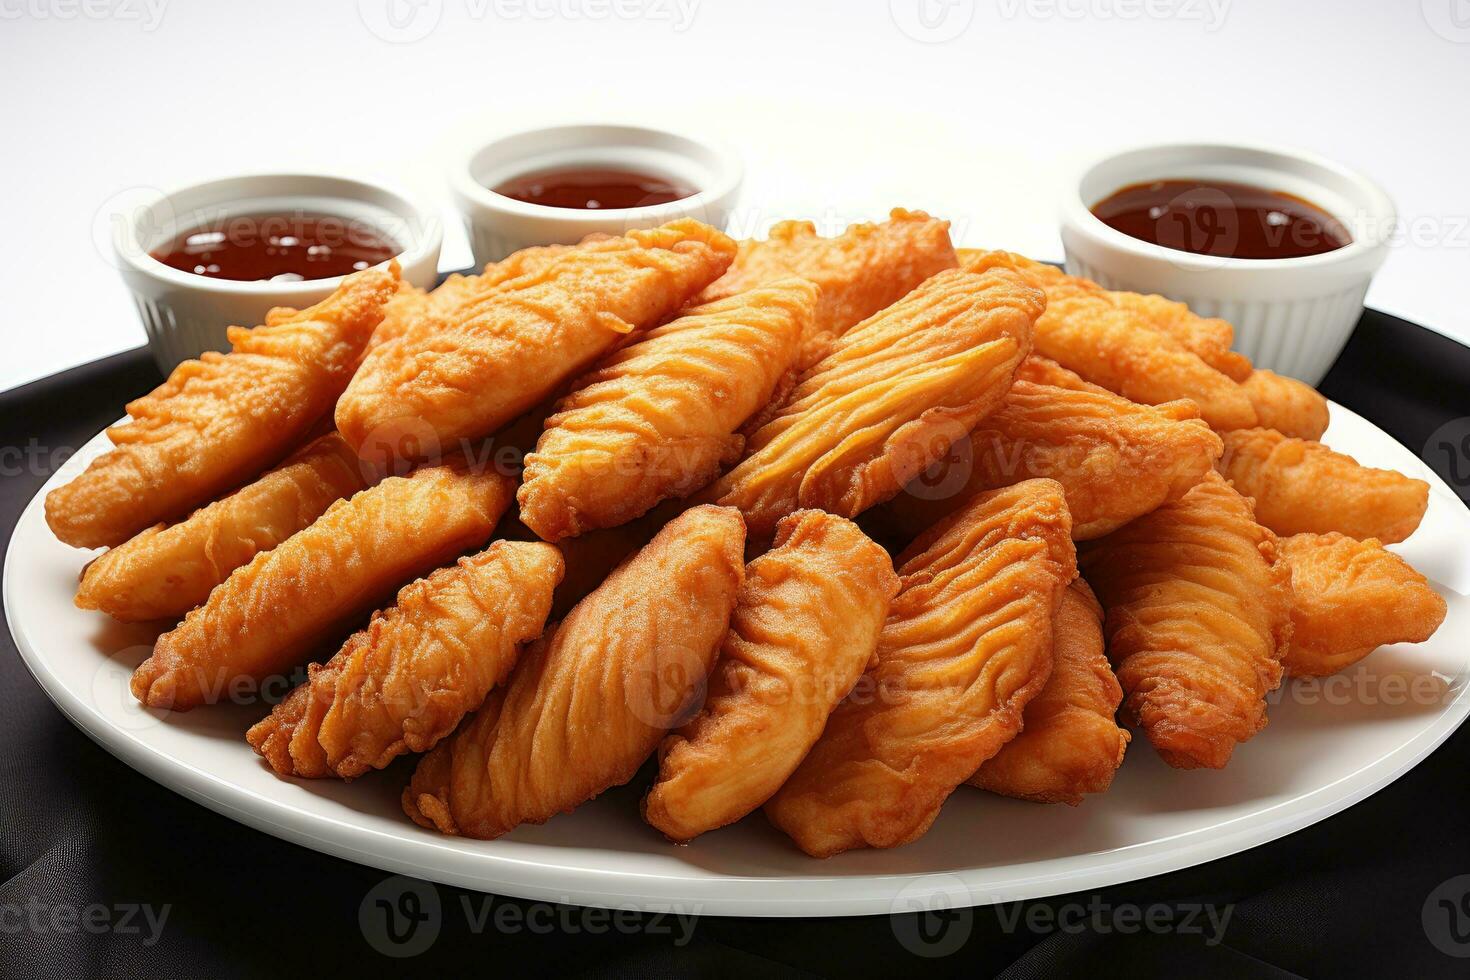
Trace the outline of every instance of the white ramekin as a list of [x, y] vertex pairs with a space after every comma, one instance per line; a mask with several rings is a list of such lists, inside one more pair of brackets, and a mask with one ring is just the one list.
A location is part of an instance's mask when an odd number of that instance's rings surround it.
[[[449, 174], [452, 193], [464, 220], [477, 265], [497, 261], [518, 250], [535, 245], [572, 244], [593, 233], [620, 234], [635, 228], [650, 227], [687, 216], [724, 229], [739, 193], [744, 168], [737, 153], [723, 143], [640, 126], [574, 124], [519, 131], [473, 142], [457, 153]], [[579, 164], [621, 166], [679, 178], [699, 191], [682, 200], [647, 207], [588, 211], [525, 203], [493, 192], [488, 188], [527, 172]]]
[[253, 326], [262, 322], [267, 311], [275, 306], [307, 307], [327, 297], [340, 285], [343, 277], [293, 282], [252, 282], [215, 279], [174, 269], [153, 258], [150, 253], [181, 234], [229, 216], [304, 211], [364, 222], [404, 247], [398, 258], [404, 279], [427, 289], [435, 284], [443, 229], [438, 217], [417, 207], [402, 195], [381, 185], [340, 177], [300, 173], [245, 175], [199, 183], [157, 196], [114, 223], [113, 245], [124, 280], [132, 292], [156, 362], [165, 375], [183, 361], [210, 350], [226, 350], [229, 325]]
[[[1111, 288], [1162, 295], [1189, 305], [1198, 314], [1226, 319], [1235, 326], [1235, 348], [1259, 366], [1315, 384], [1326, 374], [1348, 339], [1363, 310], [1363, 300], [1371, 278], [1384, 261], [1397, 214], [1391, 201], [1373, 181], [1333, 162], [1302, 151], [1248, 145], [1180, 144], [1139, 147], [1110, 155], [1088, 166], [1076, 181], [1063, 207], [1061, 227], [1067, 270]], [[1312, 201], [1337, 217], [1353, 235], [1351, 244], [1330, 252], [1299, 258], [1255, 260], [1198, 255], [1140, 241], [1111, 228], [1091, 213], [1091, 207], [1121, 187], [1154, 180], [1194, 178], [1233, 181], [1283, 191]]]

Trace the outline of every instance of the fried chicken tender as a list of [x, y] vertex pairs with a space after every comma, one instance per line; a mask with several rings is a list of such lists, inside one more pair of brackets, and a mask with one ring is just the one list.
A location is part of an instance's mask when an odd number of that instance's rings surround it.
[[1167, 764], [1179, 768], [1223, 768], [1236, 745], [1266, 726], [1266, 694], [1278, 686], [1291, 634], [1291, 576], [1286, 561], [1279, 559], [1275, 536], [1255, 522], [1249, 501], [1213, 472], [1183, 497], [1139, 519], [1082, 551], [1082, 573], [1107, 609], [1105, 624], [1108, 652], [1125, 693], [1124, 714], [1134, 726], [1141, 727]]
[[532, 272], [515, 277], [431, 323], [375, 348], [367, 357], [336, 407], [336, 423], [345, 438], [360, 452], [370, 436], [395, 444], [391, 434], [400, 428], [414, 433], [426, 427], [446, 450], [455, 440], [481, 437], [510, 422], [624, 340], [628, 333], [657, 324], [726, 270], [736, 245], [720, 232], [689, 218], [659, 227], [579, 245]]
[[408, 285], [388, 304], [383, 321], [374, 333], [368, 345], [371, 349], [420, 329], [432, 331], [436, 318], [450, 317], [460, 306], [487, 296], [503, 285], [524, 275], [539, 273], [574, 247], [567, 245], [535, 246], [516, 252], [499, 262], [487, 264], [482, 273], [469, 275], [451, 274], [434, 289], [427, 291]]
[[1341, 532], [1358, 539], [1373, 537], [1390, 544], [1403, 541], [1419, 526], [1427, 507], [1429, 484], [1394, 471], [1370, 468], [1315, 441], [1291, 438], [1271, 429], [1253, 428], [1224, 433], [1225, 451], [1215, 466], [1241, 493], [1254, 498], [1257, 520], [1278, 534]]
[[680, 515], [525, 652], [508, 685], [493, 692], [477, 713], [421, 760], [402, 798], [404, 811], [420, 825], [449, 833], [491, 840], [524, 823], [541, 823], [631, 779], [668, 729], [680, 723], [700, 697], [743, 581], [744, 528], [734, 509], [701, 506]]
[[401, 753], [429, 751], [510, 674], [523, 643], [540, 636], [565, 565], [559, 551], [549, 544], [496, 541], [486, 550], [403, 587], [394, 606], [374, 614], [367, 628], [353, 635], [325, 665], [311, 665], [309, 680], [294, 690], [270, 715], [249, 730], [246, 741], [282, 776], [353, 778], [371, 769], [381, 769]]
[[1380, 646], [1395, 643], [1418, 643], [1429, 639], [1442, 623], [1448, 610], [1445, 600], [1433, 590], [1427, 579], [1398, 556], [1385, 550], [1377, 539], [1357, 540], [1336, 532], [1325, 534], [1299, 534], [1281, 539], [1281, 552], [1291, 568], [1294, 597], [1292, 607], [1293, 635], [1283, 663], [1290, 676], [1326, 676], [1352, 665]]
[[[488, 264], [480, 275], [452, 274], [432, 290], [426, 290], [401, 280], [397, 293], [386, 304], [382, 321], [373, 333], [368, 344], [368, 350], [420, 328], [432, 329], [431, 318], [447, 315], [464, 303], [486, 295], [502, 284], [527, 273], [539, 271], [574, 246], [552, 245], [527, 248], [513, 254], [500, 262]], [[292, 307], [276, 307], [267, 312], [265, 323], [271, 325], [295, 318], [300, 313]]]
[[1231, 331], [1226, 322], [1195, 317], [1185, 306], [1154, 297], [1108, 291], [1087, 280], [1068, 276], [1055, 268], [1011, 253], [966, 251], [961, 267], [977, 272], [997, 268], [1012, 268], [1028, 274], [1047, 291], [1047, 309], [1036, 325], [1035, 350], [1094, 383], [1139, 403], [1154, 404], [1187, 398], [1197, 403], [1203, 418], [1216, 430], [1249, 427], [1258, 422], [1250, 399], [1236, 379], [1249, 375], [1249, 363], [1229, 350]]
[[681, 842], [738, 820], [764, 803], [787, 779], [820, 736], [834, 707], [846, 696], [869, 663], [891, 601], [900, 586], [887, 553], [847, 520], [807, 509], [781, 520], [774, 548], [746, 565], [745, 582], [725, 637], [703, 712], [660, 745], [660, 776], [642, 805], [645, 819], [671, 839]]
[[818, 288], [804, 279], [786, 279], [692, 309], [607, 358], [577, 382], [573, 392], [558, 403], [532, 453], [527, 456], [519, 499], [521, 520], [548, 541], [628, 522], [666, 498], [682, 497], [712, 481], [722, 465], [738, 460], [743, 441], [737, 430], [770, 400], [777, 384], [795, 361], [803, 334], [817, 304]]
[[1044, 686], [1052, 667], [1053, 621], [1062, 594], [1077, 572], [1069, 518], [1061, 486], [1051, 480], [1034, 480], [982, 494], [917, 540], [899, 559], [900, 588], [879, 639], [876, 663], [832, 715], [823, 734], [796, 771], [765, 807], [768, 818], [811, 856], [826, 857], [854, 847], [892, 847], [912, 841], [927, 831], [949, 794], [1020, 731], [1023, 710]]
[[1327, 399], [1304, 382], [1263, 369], [1257, 369], [1243, 382], [1243, 388], [1255, 408], [1259, 427], [1273, 429], [1289, 437], [1318, 441], [1330, 423]]
[[890, 306], [933, 275], [956, 266], [955, 253], [948, 234], [949, 224], [920, 212], [894, 209], [887, 221], [876, 224], [854, 224], [837, 238], [821, 238], [811, 222], [787, 221], [773, 226], [766, 241], [742, 240], [737, 257], [728, 272], [704, 291], [699, 302], [716, 300], [793, 275], [810, 280], [822, 288], [817, 311], [805, 334], [802, 367], [824, 356], [828, 344], [851, 327]]
[[1085, 794], [1105, 792], [1123, 759], [1130, 735], [1113, 720], [1122, 699], [1122, 691], [1104, 651], [1101, 607], [1087, 584], [1079, 577], [1063, 595], [1053, 622], [1053, 670], [1041, 692], [1025, 707], [1022, 732], [980, 768], [968, 783], [991, 792], [1036, 802], [1079, 805]]
[[99, 610], [125, 623], [182, 616], [208, 599], [209, 593], [235, 570], [315, 521], [332, 503], [367, 487], [372, 481], [352, 449], [334, 432], [312, 442], [275, 470], [174, 525], [160, 524], [109, 550], [85, 567], [74, 603], [80, 608]]
[[1128, 313], [1144, 327], [1162, 334], [1194, 353], [1211, 367], [1237, 382], [1245, 382], [1252, 372], [1251, 360], [1232, 350], [1235, 335], [1231, 324], [1223, 319], [1202, 317], [1191, 311], [1187, 305], [1158, 295], [1108, 290], [1092, 280], [1070, 275], [1055, 266], [1025, 258], [1017, 254], [960, 248], [957, 255], [961, 268], [983, 269], [998, 264], [1021, 269], [1038, 282], [1047, 293], [1049, 304], [1090, 306], [1101, 302]]
[[134, 673], [131, 686], [135, 696], [150, 707], [186, 710], [228, 695], [235, 685], [258, 681], [289, 670], [336, 631], [339, 635], [405, 583], [487, 540], [512, 499], [514, 481], [494, 471], [476, 472], [462, 461], [420, 469], [407, 477], [391, 477], [332, 506], [312, 524], [237, 570], [176, 628], [160, 637], [152, 654]]
[[999, 409], [982, 420], [967, 438], [952, 446], [947, 457], [930, 467], [883, 508], [883, 518], [911, 537], [961, 506], [973, 493], [1041, 476], [1057, 480], [1065, 489], [1075, 540], [1095, 539], [1183, 494], [1202, 479], [1222, 452], [1222, 440], [1201, 421], [1192, 402], [1173, 403], [1159, 408], [1140, 405], [1093, 386], [1075, 389], [1039, 384], [1018, 377]]
[[1004, 269], [978, 276], [953, 269], [936, 275], [898, 302], [835, 340], [830, 353], [802, 375], [784, 406], [748, 438], [745, 458], [697, 498], [740, 508], [754, 537], [769, 538], [779, 518], [800, 508], [818, 508], [849, 518], [894, 496], [905, 483], [941, 457], [979, 421], [1001, 404], [1022, 358], [1029, 354], [1032, 327], [1045, 305], [1042, 294], [1017, 274]]
[[93, 461], [79, 477], [49, 493], [45, 504], [47, 523], [62, 542], [80, 547], [116, 546], [157, 523], [182, 517], [194, 508], [255, 477], [303, 442], [312, 426], [332, 410], [398, 282], [397, 262], [388, 269], [371, 269], [348, 277], [330, 297], [286, 322], [249, 329], [230, 327], [231, 353], [210, 352], [179, 365], [160, 387], [126, 406], [130, 420], [106, 430], [115, 448]]

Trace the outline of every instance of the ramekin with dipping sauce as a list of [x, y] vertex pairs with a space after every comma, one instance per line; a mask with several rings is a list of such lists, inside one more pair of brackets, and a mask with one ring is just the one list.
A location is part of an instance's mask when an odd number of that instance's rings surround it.
[[[1068, 271], [1114, 289], [1157, 294], [1186, 303], [1199, 315], [1224, 318], [1235, 327], [1235, 347], [1260, 366], [1316, 385], [1331, 367], [1360, 317], [1368, 284], [1385, 259], [1397, 212], [1387, 195], [1371, 180], [1331, 161], [1300, 151], [1247, 145], [1179, 144], [1137, 148], [1105, 157], [1083, 170], [1063, 208], [1061, 231]], [[1151, 192], [1157, 202], [1143, 214], [1126, 215], [1127, 206], [1146, 202]], [[1260, 208], [1237, 207], [1246, 199]]]
[[684, 217], [692, 217], [719, 228], [725, 227], [738, 196], [744, 170], [737, 152], [721, 143], [658, 129], [626, 125], [561, 125], [500, 135], [490, 140], [477, 140], [460, 152], [452, 163], [449, 178], [455, 201], [464, 219], [477, 265], [493, 262], [528, 246], [575, 243], [592, 233], [621, 234], [631, 229], [651, 227]]
[[159, 195], [116, 224], [113, 241], [123, 278], [132, 292], [156, 362], [165, 375], [179, 363], [209, 350], [226, 350], [228, 325], [259, 325], [273, 306], [307, 307], [329, 296], [349, 273], [398, 258], [404, 280], [427, 289], [435, 284], [443, 230], [439, 219], [393, 189], [359, 180], [316, 174], [260, 174], [217, 179]]

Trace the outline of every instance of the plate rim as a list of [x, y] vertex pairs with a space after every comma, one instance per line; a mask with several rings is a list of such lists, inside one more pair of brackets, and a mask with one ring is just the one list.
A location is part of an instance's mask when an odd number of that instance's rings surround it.
[[[1426, 727], [1379, 758], [1303, 794], [1218, 824], [1110, 849], [1004, 865], [923, 873], [886, 872], [863, 875], [823, 875], [815, 858], [813, 873], [781, 878], [708, 874], [703, 876], [544, 864], [486, 849], [472, 855], [428, 836], [410, 838], [304, 809], [284, 799], [267, 797], [153, 746], [113, 721], [54, 674], [16, 617], [15, 569], [20, 560], [14, 544], [23, 528], [42, 522], [45, 493], [78, 471], [89, 447], [106, 436], [104, 428], [37, 490], [12, 527], [3, 567], [3, 606], [11, 637], [28, 672], [66, 718], [103, 749], [155, 783], [236, 822], [278, 838], [371, 868], [449, 885], [532, 900], [658, 912], [765, 917], [881, 915], [934, 907], [985, 906], [1106, 887], [1196, 866], [1266, 844], [1335, 815], [1390, 785], [1430, 755], [1470, 717], [1470, 684], [1462, 684]], [[1331, 412], [1369, 427], [1399, 448], [1408, 449], [1365, 417], [1331, 401]], [[1415, 475], [1429, 481], [1433, 492], [1461, 501], [1421, 460]], [[1085, 859], [1087, 868], [1053, 867]]]

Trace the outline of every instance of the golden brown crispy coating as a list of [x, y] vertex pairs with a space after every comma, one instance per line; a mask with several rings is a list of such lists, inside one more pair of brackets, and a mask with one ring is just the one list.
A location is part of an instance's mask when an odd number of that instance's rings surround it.
[[[574, 245], [552, 245], [528, 248], [512, 254], [500, 262], [487, 264], [482, 274], [452, 274], [432, 290], [426, 290], [404, 281], [400, 281], [398, 290], [385, 306], [383, 319], [370, 338], [368, 350], [422, 327], [432, 329], [431, 317], [447, 315], [464, 303], [487, 294], [503, 283], [529, 272], [539, 271]], [[266, 313], [265, 324], [272, 325], [294, 319], [300, 312], [292, 307], [274, 307]]]
[[1326, 398], [1304, 382], [1263, 369], [1257, 369], [1243, 382], [1243, 388], [1256, 411], [1259, 427], [1272, 429], [1294, 438], [1318, 440], [1327, 429], [1329, 422], [1329, 410]]
[[369, 350], [417, 329], [433, 330], [433, 318], [449, 316], [463, 304], [485, 297], [502, 285], [523, 275], [539, 272], [575, 246], [551, 245], [528, 248], [512, 254], [500, 262], [488, 264], [480, 274], [465, 275], [451, 274], [434, 289], [427, 291], [406, 284], [387, 306], [384, 318], [370, 340]]
[[644, 818], [672, 840], [683, 841], [738, 820], [759, 807], [783, 784], [821, 734], [832, 710], [847, 694], [868, 665], [899, 582], [887, 553], [848, 520], [808, 509], [786, 517], [779, 524], [774, 548], [747, 565], [745, 583], [724, 639], [703, 712], [660, 745], [660, 776], [644, 801]]
[[396, 262], [388, 270], [372, 269], [348, 277], [333, 295], [287, 322], [253, 329], [230, 327], [231, 353], [210, 352], [179, 365], [160, 387], [126, 406], [131, 420], [106, 430], [116, 448], [93, 461], [84, 473], [46, 496], [46, 520], [60, 540], [79, 547], [115, 546], [158, 522], [175, 518], [258, 475], [303, 441], [312, 425], [328, 413], [345, 386], [399, 279]]
[[[1025, 380], [1035, 384], [1041, 384], [1073, 390], [1113, 394], [1107, 389], [1085, 380], [1081, 376], [1038, 354], [1034, 353], [1024, 359], [1017, 373], [1017, 380]], [[1194, 405], [1191, 417], [1199, 418], [1198, 407]]]
[[100, 610], [116, 619], [127, 622], [180, 617], [206, 600], [211, 590], [260, 553], [271, 549], [317, 519], [331, 504], [368, 486], [372, 481], [351, 448], [334, 432], [312, 442], [276, 469], [172, 526], [157, 524], [86, 565], [74, 603], [80, 608]]
[[827, 344], [851, 327], [890, 306], [933, 275], [957, 265], [948, 232], [949, 224], [920, 212], [894, 209], [887, 221], [875, 224], [853, 224], [838, 238], [820, 238], [811, 222], [787, 221], [773, 226], [766, 241], [742, 240], [737, 257], [727, 273], [704, 291], [699, 302], [719, 299], [790, 276], [798, 276], [814, 282], [822, 289], [817, 310], [804, 339], [803, 367], [825, 355]]
[[956, 252], [961, 267], [979, 270], [998, 264], [1023, 270], [1040, 284], [1047, 293], [1049, 302], [1066, 309], [1074, 305], [1088, 307], [1101, 303], [1125, 312], [1142, 327], [1162, 334], [1194, 353], [1209, 365], [1237, 382], [1244, 382], [1253, 371], [1249, 359], [1233, 350], [1233, 327], [1223, 319], [1202, 317], [1192, 312], [1187, 305], [1158, 295], [1108, 290], [1092, 280], [1067, 274], [1062, 269], [1015, 254], [972, 249], [961, 249]]
[[1083, 279], [1068, 276], [1053, 267], [1006, 252], [966, 252], [962, 267], [976, 272], [996, 268], [1014, 268], [1033, 276], [1047, 291], [1047, 309], [1036, 325], [1035, 350], [1096, 384], [1143, 404], [1156, 404], [1188, 397], [1197, 403], [1203, 418], [1216, 430], [1256, 425], [1255, 409], [1231, 373], [1246, 377], [1250, 366], [1229, 350], [1229, 326], [1222, 321], [1206, 321], [1161, 298], [1111, 292]]
[[489, 470], [477, 472], [462, 463], [422, 468], [408, 477], [392, 477], [332, 506], [312, 524], [236, 571], [175, 629], [159, 638], [153, 653], [133, 674], [132, 691], [148, 706], [184, 710], [231, 695], [233, 688], [286, 672], [299, 663], [312, 648], [380, 604], [401, 584], [484, 542], [511, 501], [514, 484], [509, 478]]
[[1180, 498], [1095, 543], [1081, 554], [1082, 571], [1107, 610], [1105, 626], [1109, 654], [1126, 695], [1124, 714], [1143, 730], [1167, 763], [1178, 768], [1224, 767], [1237, 743], [1247, 740], [1266, 725], [1266, 694], [1280, 684], [1281, 661], [1290, 640], [1291, 570], [1278, 556], [1275, 536], [1254, 521], [1250, 503], [1214, 473]]
[[540, 823], [630, 779], [667, 730], [681, 722], [701, 695], [742, 583], [744, 534], [738, 511], [705, 506], [693, 508], [669, 523], [648, 546], [634, 556], [525, 652], [508, 685], [492, 693], [477, 714], [421, 760], [403, 796], [404, 811], [418, 823], [446, 833], [493, 839], [524, 823]]
[[1103, 611], [1089, 587], [1079, 577], [1062, 596], [1053, 624], [1053, 671], [1040, 693], [1025, 707], [1022, 732], [982, 766], [969, 781], [970, 785], [1003, 795], [1039, 802], [1078, 805], [1085, 794], [1105, 792], [1121, 762], [1130, 736], [1113, 719], [1122, 699], [1122, 691], [1105, 654], [1102, 630]]
[[384, 766], [403, 753], [429, 751], [511, 673], [522, 643], [540, 636], [550, 609], [552, 594], [563, 573], [563, 557], [553, 545], [498, 540], [484, 551], [403, 587], [394, 606], [374, 614], [367, 628], [353, 635], [328, 662], [310, 667], [310, 677], [247, 733], [247, 740], [279, 775], [351, 778]]
[[1427, 507], [1429, 484], [1394, 471], [1370, 468], [1315, 441], [1289, 438], [1274, 430], [1255, 428], [1223, 433], [1225, 451], [1215, 466], [1241, 493], [1254, 498], [1257, 521], [1279, 534], [1340, 532], [1359, 539], [1374, 537], [1388, 544], [1403, 541], [1419, 526]]
[[745, 458], [697, 498], [740, 508], [754, 537], [769, 538], [779, 518], [800, 508], [818, 508], [849, 518], [893, 496], [907, 481], [941, 457], [981, 419], [999, 405], [1030, 346], [1031, 329], [1045, 302], [1040, 292], [1015, 273], [1003, 270], [978, 276], [952, 269], [935, 276], [898, 302], [835, 340], [830, 353], [804, 373], [782, 409], [748, 438]]
[[[1037, 477], [1052, 478], [1063, 485], [1072, 517], [1075, 540], [1097, 538], [1183, 494], [1203, 478], [1223, 449], [1220, 438], [1199, 419], [1193, 403], [1181, 402], [1158, 408], [1136, 404], [1092, 385], [1072, 390], [1017, 379], [999, 409], [982, 420], [967, 438], [952, 446], [948, 456], [915, 479], [882, 510], [900, 532], [912, 536], [960, 507], [973, 493]], [[1177, 417], [1186, 410], [1197, 417]]]
[[687, 218], [656, 228], [579, 245], [532, 272], [518, 276], [393, 341], [377, 346], [367, 357], [337, 406], [336, 425], [359, 453], [370, 440], [396, 444], [393, 432], [428, 430], [447, 452], [456, 440], [480, 437], [510, 422], [624, 340], [626, 334], [660, 322], [726, 269], [735, 251], [734, 242], [716, 230]]
[[1327, 676], [1353, 664], [1384, 644], [1423, 642], [1433, 635], [1445, 618], [1447, 605], [1425, 578], [1400, 557], [1385, 550], [1377, 539], [1357, 540], [1336, 532], [1325, 534], [1299, 534], [1281, 539], [1281, 553], [1291, 567], [1294, 598], [1292, 607], [1293, 635], [1283, 663], [1289, 675]]
[[744, 440], [736, 433], [744, 423], [770, 400], [778, 381], [792, 365], [817, 302], [817, 287], [804, 279], [786, 279], [692, 309], [600, 362], [555, 408], [533, 452], [526, 457], [523, 482], [518, 492], [521, 520], [548, 541], [628, 522], [666, 498], [682, 497], [702, 487], [739, 456]]
[[1070, 523], [1061, 487], [1050, 480], [1035, 480], [979, 495], [965, 508], [919, 538], [899, 559], [901, 586], [880, 636], [876, 663], [832, 715], [821, 738], [764, 810], [772, 821], [810, 855], [824, 857], [860, 846], [889, 847], [906, 843], [925, 833], [950, 793], [1020, 731], [1023, 709], [1043, 687], [1052, 666], [1052, 622], [1061, 594], [1076, 573]]

